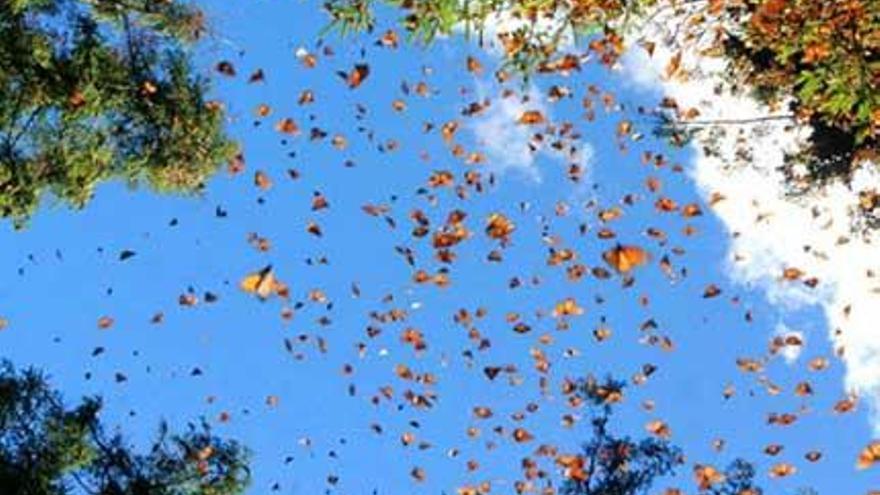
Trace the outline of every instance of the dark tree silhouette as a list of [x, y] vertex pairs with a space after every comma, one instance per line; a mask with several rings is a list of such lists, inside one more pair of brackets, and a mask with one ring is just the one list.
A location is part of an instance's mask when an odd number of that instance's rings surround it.
[[0, 486], [4, 495], [62, 495], [83, 493], [99, 495], [234, 495], [243, 493], [249, 482], [248, 452], [235, 441], [225, 440], [212, 435], [207, 424], [191, 425], [181, 434], [172, 434], [164, 423], [160, 425], [158, 436], [147, 453], [136, 453], [120, 434], [109, 435], [99, 421], [100, 399], [88, 398], [72, 409], [64, 405], [58, 392], [51, 389], [43, 374], [33, 369], [18, 371], [7, 361], [0, 364]]
[[[622, 400], [626, 382], [609, 377], [600, 382], [591, 376], [577, 382], [569, 391], [569, 400], [585, 405], [590, 413], [591, 437], [583, 445], [581, 454], [575, 458], [567, 460], [567, 475], [560, 491], [562, 495], [644, 495], [652, 489], [656, 492], [658, 479], [671, 474], [685, 462], [682, 450], [663, 437], [653, 437], [635, 440], [628, 437], [615, 435], [610, 427], [615, 404]], [[704, 485], [698, 487], [700, 495], [763, 495], [762, 490], [754, 483], [755, 473], [754, 465], [745, 460], [737, 459], [725, 470], [707, 478]], [[671, 495], [679, 495], [683, 492], [671, 489], [664, 493]]]
[[583, 446], [579, 462], [584, 466], [580, 476], [568, 476], [560, 491], [564, 495], [636, 495], [645, 493], [653, 486], [655, 479], [673, 472], [674, 468], [684, 463], [682, 451], [667, 440], [659, 438], [649, 438], [638, 440], [616, 436], [609, 427], [614, 404], [621, 400], [625, 382], [610, 378], [600, 382], [591, 376], [578, 383], [572, 394], [574, 400], [584, 403], [590, 412], [591, 437]]

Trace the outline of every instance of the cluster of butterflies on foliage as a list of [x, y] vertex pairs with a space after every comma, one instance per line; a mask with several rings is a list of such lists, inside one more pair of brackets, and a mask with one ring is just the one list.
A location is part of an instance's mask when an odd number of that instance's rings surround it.
[[[601, 226], [594, 234], [611, 245], [601, 252], [602, 264], [590, 267], [579, 260], [579, 253], [569, 247], [551, 246], [547, 266], [563, 268], [568, 279], [575, 282], [589, 276], [599, 279], [622, 278], [624, 287], [632, 285], [636, 273], [655, 262], [667, 277], [675, 278], [687, 270], [676, 271], [668, 255], [658, 256], [638, 244], [619, 242], [611, 225], [624, 215], [624, 209], [637, 201], [636, 195], [627, 195], [621, 205], [597, 209], [596, 216]], [[456, 260], [456, 247], [478, 234], [499, 242], [500, 247], [487, 256], [489, 262], [503, 262], [503, 248], [516, 236], [516, 224], [501, 212], [492, 213], [482, 220], [477, 234], [468, 227], [468, 212], [458, 209], [452, 210], [440, 225], [433, 225], [427, 213], [417, 209], [409, 213], [414, 238], [427, 240], [437, 260], [448, 265]], [[453, 156], [468, 165], [459, 178], [450, 170], [432, 171], [426, 179], [426, 191], [450, 189], [462, 200], [474, 192], [484, 193], [495, 177], [479, 168], [488, 158], [479, 150], [469, 150], [455, 140], [461, 123], [454, 119], [439, 125], [425, 123], [425, 132], [437, 131]], [[548, 143], [558, 150], [574, 153], [573, 143], [578, 136], [572, 123], [555, 124], [540, 110], [524, 109], [512, 124], [535, 130], [532, 146]], [[291, 297], [290, 287], [280, 278], [271, 264], [244, 276], [239, 284], [240, 289], [262, 301], [278, 298], [287, 302]], [[559, 452], [554, 446], [542, 445], [536, 454], [550, 459], [564, 478], [583, 482], [591, 476], [585, 469], [586, 458], [576, 453]], [[436, 381], [432, 373], [418, 373], [403, 364], [394, 369], [398, 379], [422, 384], [427, 390], [420, 392], [406, 391], [404, 399], [415, 408], [428, 409], [437, 398], [429, 387]], [[645, 189], [657, 198], [654, 205], [658, 212], [679, 215], [686, 220], [703, 215], [699, 203], [682, 204], [662, 194], [662, 181], [652, 176], [645, 181]], [[450, 272], [444, 268], [432, 272], [415, 266], [415, 257], [410, 247], [395, 249], [413, 268], [412, 282], [444, 288], [452, 284]], [[598, 106], [610, 111], [621, 109], [612, 94], [590, 85], [582, 102], [586, 120], [595, 120]], [[697, 490], [707, 491], [726, 482], [723, 471], [705, 463], [693, 465], [693, 475]], [[300, 48], [294, 56], [305, 70], [318, 70], [334, 55], [331, 47], [321, 44], [315, 52]], [[370, 79], [370, 64], [358, 63], [346, 70], [337, 72], [342, 84], [353, 91]], [[541, 71], [563, 76], [577, 72], [584, 60], [568, 55], [545, 64]], [[514, 485], [518, 493], [536, 492], [536, 482], [545, 475], [533, 462], [524, 463], [524, 478]], [[419, 353], [428, 348], [428, 334], [410, 326], [402, 330], [399, 340]], [[575, 298], [567, 297], [555, 304], [551, 315], [562, 320], [585, 313]], [[880, 440], [867, 444], [857, 457], [857, 467], [864, 469], [880, 462]], [[788, 266], [779, 276], [781, 283], [801, 283], [811, 288], [820, 282], [797, 268]], [[398, 225], [388, 204], [364, 204], [361, 213], [382, 218], [394, 229]], [[471, 325], [486, 314], [485, 308], [471, 312], [463, 309], [454, 316], [456, 322], [471, 330], [478, 342], [482, 337]], [[286, 137], [300, 136], [304, 131], [293, 117], [283, 117], [276, 120], [274, 130]], [[776, 336], [769, 347], [771, 355], [804, 344], [797, 335]], [[630, 120], [621, 120], [616, 127], [618, 143], [641, 139]], [[743, 372], [761, 374], [768, 358], [740, 358], [736, 364]], [[394, 309], [370, 315], [378, 324], [405, 321], [406, 310]], [[649, 434], [662, 438], [671, 437], [671, 427], [662, 420], [652, 420], [644, 427]], [[485, 495], [493, 489], [489, 481], [458, 487], [458, 495]], [[381, 35], [375, 44], [383, 49], [395, 50], [400, 42], [397, 33], [392, 28]], [[554, 85], [546, 92], [549, 102], [572, 97], [575, 90], [563, 85]], [[770, 477], [789, 477], [798, 471], [792, 463], [780, 462], [771, 466]], [[429, 96], [433, 90], [424, 81], [404, 86], [405, 96]], [[492, 104], [485, 100], [469, 102], [462, 114], [466, 117], [478, 117]], [[515, 443], [533, 443], [535, 435], [519, 426], [508, 434]], [[254, 172], [254, 186], [264, 191], [273, 187], [273, 179], [264, 171]], [[767, 422], [783, 426], [793, 424], [799, 417], [793, 413], [772, 414]], [[668, 165], [664, 155], [646, 152], [641, 161], [658, 169]], [[848, 413], [856, 408], [857, 398], [849, 395], [834, 406], [835, 413]], [[252, 233], [247, 242], [260, 251], [270, 251], [271, 240]], [[483, 370], [488, 379], [515, 372], [507, 366], [489, 366]], [[675, 102], [665, 98], [661, 106], [692, 118], [699, 110], [679, 108]], [[516, 333], [528, 333], [532, 328], [513, 314], [506, 318]], [[480, 75], [485, 69], [478, 59], [469, 55], [464, 62], [466, 71]], [[238, 71], [230, 61], [218, 62], [215, 69], [224, 76], [235, 77]], [[311, 202], [314, 212], [330, 207], [328, 198], [316, 191]], [[400, 436], [402, 446], [431, 447], [408, 432]], [[314, 90], [303, 90], [296, 99], [299, 105], [308, 106], [317, 100]], [[540, 351], [532, 351], [538, 373], [549, 368], [548, 358]], [[573, 162], [566, 171], [567, 177], [576, 183], [584, 176], [581, 166]], [[229, 163], [229, 172], [235, 175], [246, 171], [244, 156], [240, 156]], [[648, 342], [670, 351], [674, 343], [667, 337], [653, 335]], [[650, 227], [645, 234], [662, 245], [668, 240], [665, 231]], [[807, 365], [811, 371], [822, 371], [830, 365], [828, 358], [815, 358]], [[492, 418], [494, 411], [486, 406], [475, 406], [472, 413], [476, 419]], [[254, 110], [258, 119], [270, 118], [274, 110], [267, 104], [261, 104]], [[382, 388], [372, 401], [391, 400], [395, 393], [390, 386]], [[704, 288], [703, 298], [716, 298], [723, 290], [713, 283]], [[307, 297], [313, 302], [328, 303], [328, 297], [321, 290], [312, 290]], [[343, 150], [350, 144], [343, 135], [331, 136], [331, 145]], [[596, 328], [593, 337], [600, 342], [612, 337], [608, 327]], [[808, 381], [797, 385], [796, 396], [810, 396], [813, 392]], [[315, 237], [323, 236], [321, 225], [309, 221], [305, 230]], [[428, 475], [422, 467], [414, 467], [409, 474], [417, 481], [424, 481]], [[776, 456], [784, 450], [781, 444], [770, 444], [763, 450], [768, 456]], [[406, 112], [408, 103], [402, 98], [391, 101], [394, 112]], [[180, 296], [180, 305], [195, 305], [199, 301], [192, 293]], [[328, 133], [314, 127], [308, 134], [311, 140], [323, 140]], [[266, 78], [262, 69], [249, 75], [248, 83], [260, 83]], [[812, 450], [803, 456], [810, 462], [820, 462], [823, 453]], [[494, 74], [501, 85], [514, 78], [501, 69]], [[555, 213], [565, 217], [572, 208], [560, 201]], [[106, 316], [97, 321], [101, 329], [112, 327], [113, 318]], [[294, 318], [294, 309], [284, 306], [281, 317], [288, 320]], [[765, 379], [761, 382], [774, 395], [782, 391]], [[726, 198], [717, 193], [707, 201], [710, 207]], [[644, 381], [653, 370], [647, 369], [633, 380]], [[736, 393], [731, 385], [722, 392], [727, 399]], [[480, 464], [473, 460], [467, 462], [469, 471], [476, 471]], [[525, 282], [515, 277], [508, 286], [512, 289]], [[502, 97], [517, 97], [515, 90], [505, 89]], [[266, 398], [269, 407], [278, 403], [277, 395]], [[697, 230], [688, 224], [683, 232], [688, 237]], [[389, 140], [383, 149], [394, 150], [397, 144]], [[291, 168], [289, 177], [295, 181], [300, 174]], [[667, 489], [666, 495], [682, 494], [678, 489]], [[352, 285], [352, 294], [360, 296], [360, 287]], [[542, 495], [552, 495], [553, 487], [545, 487]], [[219, 421], [229, 421], [229, 413], [222, 413]], [[330, 475], [328, 482], [335, 485], [339, 479]], [[346, 364], [345, 373], [353, 374], [353, 367]], [[580, 234], [584, 235], [590, 230], [583, 224]], [[366, 344], [358, 343], [359, 350], [365, 352]], [[681, 254], [681, 248], [673, 248], [673, 254]], [[288, 351], [295, 345], [286, 340]], [[381, 425], [373, 425], [374, 430], [381, 431]], [[153, 322], [162, 321], [159, 313]]]

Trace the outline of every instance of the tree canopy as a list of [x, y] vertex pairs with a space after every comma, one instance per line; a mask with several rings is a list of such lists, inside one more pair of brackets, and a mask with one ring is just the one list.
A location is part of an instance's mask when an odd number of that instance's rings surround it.
[[219, 164], [233, 155], [235, 147], [223, 131], [224, 117], [220, 104], [206, 100], [207, 80], [194, 70], [187, 47], [202, 36], [206, 28], [203, 14], [195, 7], [176, 1], [128, 0], [16, 0], [0, 3], [0, 216], [13, 219], [19, 226], [32, 214], [46, 191], [71, 206], [81, 207], [89, 201], [97, 184], [115, 177], [131, 184], [146, 183], [159, 191], [196, 192]]
[[[649, 423], [649, 430], [652, 436], [637, 440], [626, 436], [619, 436], [614, 433], [612, 422], [615, 405], [623, 400], [626, 381], [608, 377], [601, 381], [590, 375], [568, 388], [570, 402], [583, 404], [588, 408], [590, 433], [584, 443], [580, 454], [557, 456], [557, 463], [563, 468], [564, 482], [560, 491], [561, 495], [639, 495], [658, 492], [663, 477], [685, 464], [684, 451], [671, 443], [669, 428], [662, 420]], [[756, 473], [753, 464], [743, 459], [736, 459], [724, 471], [708, 465], [695, 465], [694, 475], [700, 495], [762, 495], [763, 491], [754, 481]], [[670, 488], [664, 491], [664, 495], [681, 495], [681, 490]]]
[[877, 160], [880, 135], [880, 2], [853, 0], [831, 2], [764, 0], [750, 0], [729, 6], [725, 15], [734, 16], [740, 29], [729, 33], [725, 41], [726, 53], [731, 58], [730, 73], [740, 83], [749, 88], [767, 104], [788, 103], [795, 116], [813, 126], [814, 132], [806, 161], [816, 179], [847, 175], [852, 167], [866, 160]]
[[206, 424], [191, 424], [183, 433], [171, 433], [166, 423], [160, 425], [157, 437], [146, 453], [136, 452], [121, 434], [109, 434], [99, 420], [100, 398], [86, 398], [74, 407], [65, 406], [59, 393], [51, 388], [43, 374], [33, 369], [18, 371], [8, 361], [0, 364], [0, 484], [7, 495], [61, 495], [75, 493], [111, 495], [232, 495], [243, 493], [249, 482], [248, 451], [236, 442], [214, 436]]
[[[679, 48], [715, 52], [726, 58], [733, 89], [751, 91], [767, 105], [788, 104], [794, 120], [808, 125], [814, 130], [809, 147], [793, 159], [808, 166], [813, 185], [829, 178], [849, 179], [854, 168], [877, 158], [880, 133], [880, 3], [872, 0], [851, 0], [830, 2], [770, 0], [591, 0], [574, 2], [537, 0], [330, 0], [324, 5], [331, 18], [331, 26], [345, 34], [354, 31], [371, 31], [375, 26], [377, 9], [389, 6], [404, 11], [400, 22], [413, 40], [428, 43], [440, 35], [453, 34], [457, 28], [482, 40], [491, 25], [504, 52], [504, 69], [523, 76], [572, 70], [579, 67], [584, 48], [604, 65], [613, 66], [628, 47], [638, 41], [649, 48], [663, 40], [631, 40], [626, 37], [640, 34], [633, 26], [649, 21], [661, 11], [680, 11], [689, 29], [675, 31], [679, 35], [671, 42]], [[715, 31], [712, 47], [698, 46], [698, 40]], [[660, 129], [680, 142], [688, 131]], [[563, 42], [567, 36], [585, 40], [572, 47]]]

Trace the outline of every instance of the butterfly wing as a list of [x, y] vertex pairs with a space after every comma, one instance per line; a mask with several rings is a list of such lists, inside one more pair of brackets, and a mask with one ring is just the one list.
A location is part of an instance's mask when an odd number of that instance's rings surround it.
[[348, 75], [347, 80], [348, 86], [352, 89], [359, 87], [368, 76], [370, 72], [369, 66], [365, 64], [357, 64], [352, 71]]
[[648, 253], [642, 248], [635, 246], [625, 246], [619, 245], [603, 253], [603, 260], [620, 273], [627, 273], [633, 269], [648, 262]]
[[648, 253], [643, 249], [636, 246], [625, 246], [621, 248], [622, 253], [622, 257], [626, 262], [629, 271], [630, 269], [643, 265], [648, 262]]
[[604, 252], [602, 256], [604, 261], [609, 265], [616, 270], [620, 271], [620, 253], [617, 247]]
[[256, 294], [259, 298], [264, 299], [268, 298], [271, 294], [275, 279], [273, 274], [271, 265], [269, 265], [259, 271], [249, 274], [242, 279], [240, 283], [240, 288], [244, 291], [248, 293]]

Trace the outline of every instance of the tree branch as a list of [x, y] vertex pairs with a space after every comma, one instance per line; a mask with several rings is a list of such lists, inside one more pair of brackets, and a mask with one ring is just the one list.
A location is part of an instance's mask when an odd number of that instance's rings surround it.
[[22, 127], [15, 136], [11, 136], [7, 138], [8, 143], [7, 144], [9, 152], [12, 152], [20, 139], [25, 135], [32, 125], [35, 120], [46, 108], [45, 106], [39, 106], [31, 112], [30, 116], [27, 119]]
[[677, 120], [672, 120], [668, 121], [668, 125], [675, 126], [697, 126], [730, 125], [746, 125], [770, 121], [785, 120], [793, 121], [797, 117], [793, 114], [785, 114], [783, 115], [773, 115], [758, 117], [754, 117], [739, 119], [718, 119], [696, 120], [687, 121]]

